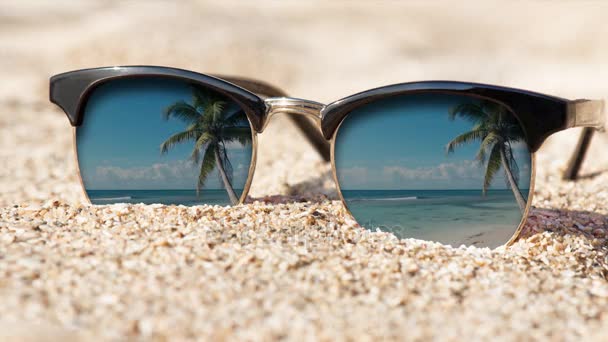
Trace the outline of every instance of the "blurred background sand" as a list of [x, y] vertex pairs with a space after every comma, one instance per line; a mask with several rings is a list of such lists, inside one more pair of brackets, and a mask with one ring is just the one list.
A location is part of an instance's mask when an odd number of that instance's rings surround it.
[[[19, 158], [8, 161], [16, 147], [41, 152], [45, 142], [65, 144], [65, 152], [47, 157], [65, 162], [66, 174], [75, 174], [70, 152], [71, 129], [64, 115], [47, 101], [49, 75], [69, 70], [98, 66], [144, 64], [173, 66], [197, 71], [239, 75], [266, 80], [286, 90], [290, 95], [327, 103], [357, 92], [379, 86], [407, 81], [441, 79], [471, 81], [518, 87], [570, 98], [608, 96], [608, 53], [608, 3], [600, 1], [572, 2], [509, 2], [491, 1], [475, 2], [425, 1], [393, 2], [309, 1], [305, 2], [165, 1], [9, 1], [0, 4], [0, 69], [3, 81], [0, 87], [0, 103], [14, 105], [1, 112], [0, 123], [4, 129], [24, 130], [18, 141], [3, 141], [5, 148], [2, 154], [10, 166], [2, 166], [2, 177], [45, 178], [40, 175], [29, 175], [21, 163], [36, 163], [37, 159]], [[287, 119], [283, 118], [272, 123], [260, 140], [259, 162], [252, 189], [252, 196], [306, 190], [332, 192], [333, 185], [327, 169]], [[550, 167], [560, 167], [575, 141], [576, 133], [566, 131], [545, 145], [540, 155], [539, 173]], [[16, 195], [17, 182], [5, 188], [4, 199], [25, 199], [24, 195]], [[33, 139], [24, 135], [39, 127], [44, 132]], [[595, 142], [595, 158], [608, 158], [597, 150], [603, 145]], [[561, 164], [546, 164], [556, 159], [549, 151], [559, 154]], [[44, 130], [49, 124], [56, 128], [52, 133]]]
[[[17, 250], [12, 257], [47, 277], [45, 258], [79, 263], [78, 241], [69, 242], [71, 236], [98, 241], [98, 230], [58, 223], [47, 231], [61, 233], [68, 240], [43, 245], [11, 243], [13, 226], [40, 237], [39, 218], [22, 223], [24, 217], [44, 216], [39, 210], [13, 204], [60, 200], [70, 203], [83, 201], [72, 149], [72, 131], [64, 113], [48, 102], [48, 78], [54, 74], [75, 69], [102, 66], [142, 64], [163, 65], [212, 73], [240, 75], [264, 80], [285, 89], [290, 95], [326, 103], [372, 87], [407, 81], [441, 79], [471, 81], [518, 87], [570, 98], [608, 98], [608, 1], [407, 1], [241, 1], [31, 1], [3, 0], [0, 4], [0, 196], [3, 234], [11, 239], [0, 246]], [[607, 319], [601, 300], [608, 298], [605, 280], [600, 277], [605, 250], [573, 244], [571, 257], [562, 253], [567, 243], [544, 237], [529, 241], [508, 254], [424, 245], [425, 255], [412, 240], [404, 245], [417, 277], [406, 283], [388, 282], [394, 292], [410, 298], [394, 307], [373, 298], [372, 287], [377, 286], [397, 257], [363, 243], [356, 248], [345, 243], [326, 252], [309, 253], [314, 267], [287, 270], [284, 282], [256, 273], [248, 247], [231, 240], [225, 241], [225, 251], [242, 258], [246, 275], [228, 273], [218, 260], [202, 264], [221, 276], [202, 285], [183, 280], [202, 276], [194, 271], [176, 272], [165, 290], [185, 296], [180, 301], [163, 296], [134, 298], [140, 286], [145, 290], [151, 280], [144, 275], [131, 278], [122, 298], [128, 305], [149, 298], [152, 306], [176, 310], [192, 304], [187, 294], [219, 295], [226, 287], [237, 300], [221, 306], [195, 306], [221, 322], [171, 315], [156, 317], [164, 324], [107, 323], [124, 316], [103, 306], [87, 307], [91, 279], [99, 280], [99, 292], [116, 290], [110, 267], [88, 268], [78, 277], [62, 267], [50, 269], [82, 288], [76, 293], [55, 292], [57, 302], [49, 301], [46, 292], [56, 290], [41, 281], [34, 287], [18, 274], [0, 285], [4, 308], [14, 306], [13, 317], [32, 312], [33, 317], [50, 317], [59, 307], [71, 310], [62, 326], [96, 330], [97, 322], [107, 338], [128, 330], [139, 337], [145, 329], [189, 333], [194, 323], [206, 324], [212, 332], [229, 338], [228, 330], [213, 330], [215, 323], [231, 324], [236, 309], [251, 315], [251, 321], [243, 320], [239, 336], [259, 337], [257, 328], [285, 333], [285, 323], [296, 319], [305, 325], [290, 325], [292, 337], [312, 330], [335, 329], [334, 339], [349, 331], [356, 339], [376, 326], [400, 336], [431, 336], [447, 324], [452, 335], [493, 336], [542, 336], [560, 340], [588, 334], [594, 328], [600, 338]], [[577, 129], [553, 135], [538, 153], [535, 206], [567, 210], [546, 212], [533, 222], [542, 230], [595, 228], [584, 211], [605, 215], [591, 221], [604, 222], [608, 211], [608, 139], [605, 134], [596, 138], [583, 174], [600, 173], [576, 183], [560, 181], [560, 172], [577, 140]], [[328, 164], [324, 164], [288, 119], [278, 117], [261, 136], [258, 164], [251, 195], [318, 192], [333, 193]], [[334, 285], [344, 297], [332, 297], [309, 281], [317, 270], [323, 270], [330, 280], [351, 268], [353, 257], [358, 267], [347, 274], [366, 290], [358, 297], [348, 286]], [[103, 209], [59, 208], [91, 225], [102, 218]], [[277, 265], [301, 258], [294, 246], [270, 244], [261, 249], [277, 248]], [[240, 292], [248, 284], [266, 297], [272, 311], [259, 313], [262, 305]], [[39, 338], [45, 335], [26, 326], [12, 334], [5, 324], [0, 337]], [[137, 230], [132, 237], [110, 236], [123, 244], [147, 242], [148, 236]], [[186, 258], [189, 252], [184, 241], [180, 248], [165, 249], [168, 258]], [[105, 262], [105, 244], [87, 256], [87, 262]], [[461, 280], [481, 254], [480, 275]], [[299, 223], [272, 213], [263, 216], [280, 225]], [[305, 304], [289, 302], [295, 293], [313, 296]], [[162, 238], [168, 225], [155, 224], [157, 216], [147, 217]], [[139, 207], [128, 213], [136, 218], [157, 209]], [[472, 290], [463, 295], [451, 287], [460, 281]], [[152, 262], [144, 270], [164, 274], [166, 269]], [[227, 228], [215, 215], [205, 225]], [[64, 242], [66, 258], [55, 253]], [[594, 280], [603, 292], [588, 290]], [[554, 253], [549, 258], [553, 266], [546, 267], [545, 253]], [[57, 203], [42, 208], [51, 215]], [[432, 274], [444, 275], [442, 282], [433, 281]], [[186, 289], [179, 288], [178, 280], [191, 285]], [[270, 274], [277, 274], [279, 266], [271, 265]], [[468, 326], [454, 317], [467, 317]], [[305, 204], [297, 212], [307, 216]], [[15, 265], [4, 262], [6, 270]], [[23, 209], [27, 214], [12, 214]]]

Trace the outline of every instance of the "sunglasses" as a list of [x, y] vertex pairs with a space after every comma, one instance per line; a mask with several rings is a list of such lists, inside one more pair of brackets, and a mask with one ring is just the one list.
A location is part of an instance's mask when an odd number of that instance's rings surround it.
[[273, 115], [288, 114], [324, 159], [331, 162], [339, 196], [351, 215], [364, 227], [393, 232], [397, 237], [431, 240], [447, 244], [495, 247], [510, 244], [517, 239], [529, 211], [534, 185], [534, 154], [549, 135], [571, 127], [587, 127], [566, 172], [567, 179], [576, 178], [594, 129], [604, 129], [607, 121], [603, 101], [564, 99], [521, 90], [481, 84], [441, 81], [432, 81], [396, 84], [361, 92], [326, 105], [289, 97], [281, 90], [262, 82], [242, 78], [206, 75], [173, 68], [146, 66], [128, 66], [79, 70], [56, 75], [50, 80], [50, 100], [65, 111], [74, 130], [76, 152], [81, 180], [88, 199], [94, 204], [129, 203], [192, 205], [207, 204], [233, 205], [245, 202], [255, 170], [257, 139]]

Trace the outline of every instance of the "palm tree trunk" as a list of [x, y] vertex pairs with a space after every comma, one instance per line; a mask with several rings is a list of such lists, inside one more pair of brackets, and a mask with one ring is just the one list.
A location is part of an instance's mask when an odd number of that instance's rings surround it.
[[220, 157], [219, 149], [215, 147], [214, 152], [216, 164], [225, 188], [228, 194], [230, 200], [233, 205], [238, 204], [239, 199], [235, 193], [233, 188], [226, 174], [223, 163]]
[[507, 161], [506, 155], [504, 150], [502, 147], [500, 150], [501, 161], [510, 186], [513, 193], [520, 209], [522, 213], [524, 212], [527, 204], [516, 183], [511, 170]]

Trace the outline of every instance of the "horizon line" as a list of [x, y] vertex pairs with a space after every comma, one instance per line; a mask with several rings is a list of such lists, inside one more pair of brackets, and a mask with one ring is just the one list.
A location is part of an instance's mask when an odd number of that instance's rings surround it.
[[[196, 189], [86, 189], [86, 191], [196, 191]], [[218, 188], [220, 189], [201, 189], [201, 191], [208, 190], [227, 190], [223, 188]], [[235, 190], [244, 190], [242, 189], [232, 189]]]
[[[466, 189], [339, 189], [342, 191], [480, 191], [483, 189], [476, 188], [472, 189], [468, 188]], [[196, 189], [86, 189], [86, 191], [196, 191]], [[509, 188], [491, 188], [487, 190], [512, 190]], [[199, 191], [210, 190], [227, 190], [224, 188], [217, 189], [202, 189]], [[530, 188], [517, 188], [520, 190], [530, 190]], [[232, 189], [236, 191], [245, 189]]]

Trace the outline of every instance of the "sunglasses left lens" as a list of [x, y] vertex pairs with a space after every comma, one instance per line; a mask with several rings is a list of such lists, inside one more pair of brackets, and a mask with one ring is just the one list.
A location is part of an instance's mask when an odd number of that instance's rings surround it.
[[153, 203], [190, 205], [203, 204], [237, 204], [246, 187], [252, 156], [253, 137], [250, 124], [244, 111], [239, 105], [224, 95], [204, 87], [179, 80], [166, 78], [142, 77], [112, 80], [95, 88], [88, 98], [84, 109], [82, 125], [76, 128], [76, 145], [81, 178], [87, 194], [93, 204], [130, 203]]

